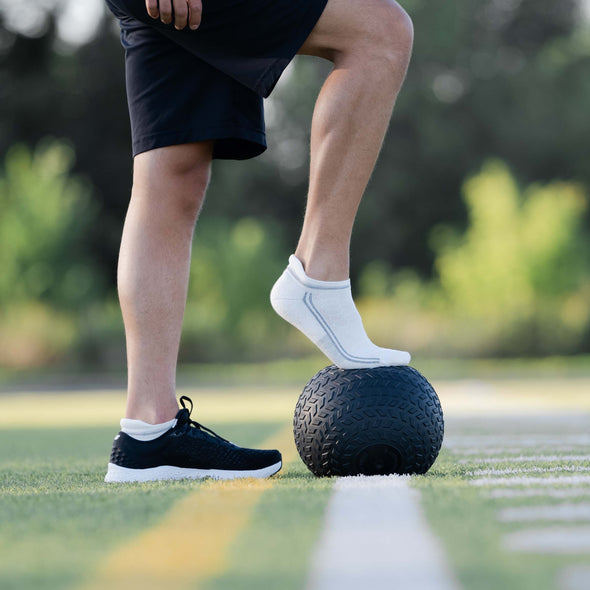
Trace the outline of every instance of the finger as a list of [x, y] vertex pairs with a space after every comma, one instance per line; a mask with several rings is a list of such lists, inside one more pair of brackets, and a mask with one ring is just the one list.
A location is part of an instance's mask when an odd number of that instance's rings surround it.
[[146, 8], [149, 16], [153, 18], [158, 18], [159, 14], [158, 7], [158, 0], [146, 0]]
[[174, 10], [174, 23], [176, 29], [180, 30], [186, 27], [188, 19], [188, 8], [186, 0], [173, 0]]
[[189, 22], [190, 28], [194, 30], [198, 28], [201, 22], [202, 10], [202, 0], [188, 0], [188, 5], [190, 14], [189, 18]]
[[170, 0], [159, 0], [159, 9], [160, 19], [162, 23], [166, 24], [170, 24], [172, 21], [172, 8]]

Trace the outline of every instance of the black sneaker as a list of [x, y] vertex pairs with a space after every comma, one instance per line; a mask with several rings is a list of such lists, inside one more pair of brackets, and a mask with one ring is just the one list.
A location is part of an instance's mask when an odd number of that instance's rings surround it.
[[[278, 472], [282, 466], [282, 456], [277, 450], [256, 450], [239, 447], [189, 418], [193, 408], [192, 400], [183, 395], [180, 399], [182, 408], [176, 415], [177, 423], [175, 427], [152, 441], [139, 441], [122, 432], [115, 437], [105, 482], [141, 482], [157, 480], [197, 479], [204, 478], [229, 479], [249, 477], [266, 478]], [[185, 401], [190, 402], [190, 410], [185, 406]]]

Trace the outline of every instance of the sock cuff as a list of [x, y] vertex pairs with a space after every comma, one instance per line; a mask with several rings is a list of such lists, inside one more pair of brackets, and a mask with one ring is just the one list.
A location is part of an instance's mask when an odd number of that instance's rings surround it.
[[294, 255], [289, 256], [289, 263], [288, 268], [295, 278], [306, 287], [329, 290], [332, 289], [343, 289], [350, 288], [350, 278], [342, 281], [323, 281], [311, 278], [306, 274], [302, 262]]
[[174, 427], [177, 422], [177, 418], [163, 423], [157, 424], [150, 424], [139, 420], [123, 418], [120, 422], [122, 432], [123, 432], [137, 440], [144, 441], [148, 441], [156, 439]]

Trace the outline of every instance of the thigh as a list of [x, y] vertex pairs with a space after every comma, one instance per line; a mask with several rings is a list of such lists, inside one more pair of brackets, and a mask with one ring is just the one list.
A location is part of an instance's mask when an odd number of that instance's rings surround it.
[[177, 31], [172, 24], [163, 24], [159, 20], [150, 18], [145, 7], [145, 0], [106, 0], [119, 19], [132, 18], [157, 31], [185, 50], [264, 97], [270, 94], [283, 70], [293, 58], [322, 13], [327, 0], [203, 0], [203, 9], [201, 25], [195, 32], [187, 28]]
[[401, 21], [409, 21], [407, 14], [394, 0], [328, 0], [326, 7], [310, 34], [297, 52], [303, 55], [312, 55], [326, 58], [334, 61], [337, 55], [360, 46], [370, 47], [382, 40], [384, 36], [392, 35], [397, 24]]
[[122, 40], [125, 50], [127, 94], [131, 124], [134, 155], [167, 146], [214, 140], [213, 158], [244, 159], [258, 155], [266, 149], [262, 99], [254, 92], [185, 50], [153, 29], [134, 19], [121, 20]]

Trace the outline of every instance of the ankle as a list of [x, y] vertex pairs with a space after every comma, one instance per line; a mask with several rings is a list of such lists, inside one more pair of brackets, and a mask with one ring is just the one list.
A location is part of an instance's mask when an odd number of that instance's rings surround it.
[[178, 412], [178, 405], [175, 401], [167, 404], [143, 404], [128, 402], [125, 414], [125, 419], [139, 420], [148, 424], [156, 425], [173, 420]]
[[329, 251], [321, 251], [308, 254], [304, 251], [298, 248], [294, 254], [302, 264], [306, 275], [310, 278], [323, 281], [340, 281], [349, 279], [349, 258], [348, 253], [344, 254], [335, 254]]
[[151, 424], [138, 420], [125, 418], [121, 420], [121, 431], [137, 440], [145, 442], [155, 440], [176, 426], [178, 420], [174, 419], [158, 424]]

